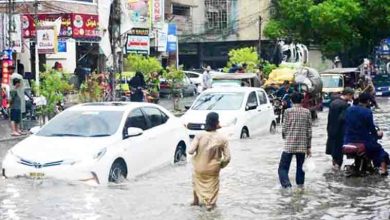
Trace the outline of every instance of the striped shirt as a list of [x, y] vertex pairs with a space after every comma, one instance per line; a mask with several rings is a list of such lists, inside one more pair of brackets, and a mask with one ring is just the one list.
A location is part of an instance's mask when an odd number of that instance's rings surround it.
[[284, 139], [285, 139], [284, 152], [291, 153], [306, 153], [308, 148], [311, 148], [312, 129], [311, 120], [311, 114], [309, 110], [304, 108], [299, 105], [295, 105], [291, 108], [286, 110], [284, 116], [284, 122], [282, 130], [282, 134]]

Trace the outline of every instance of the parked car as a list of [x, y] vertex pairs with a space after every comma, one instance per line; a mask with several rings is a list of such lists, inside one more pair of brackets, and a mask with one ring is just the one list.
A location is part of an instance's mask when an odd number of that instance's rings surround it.
[[8, 178], [21, 176], [32, 177], [49, 177], [63, 179], [83, 181], [96, 184], [104, 184], [108, 182], [119, 182], [125, 178], [137, 176], [169, 162], [175, 163], [184, 160], [186, 156], [186, 149], [189, 145], [188, 135], [182, 124], [181, 120], [172, 115], [169, 111], [158, 105], [147, 103], [113, 103], [92, 103], [82, 104], [69, 108], [58, 115], [41, 128], [35, 127], [30, 131], [34, 134], [17, 144], [9, 150], [2, 163], [2, 175]]
[[[180, 95], [183, 96], [195, 96], [198, 92], [197, 86], [186, 76], [183, 79], [183, 81], [177, 85], [177, 91], [179, 91]], [[171, 85], [164, 79], [160, 79], [160, 96], [167, 96], [171, 95], [172, 91]]]
[[184, 71], [185, 75], [194, 83], [197, 88], [197, 93], [201, 93], [203, 90], [203, 75], [204, 74], [193, 71]]
[[376, 75], [373, 79], [373, 81], [375, 88], [376, 92], [376, 96], [390, 96], [390, 75], [386, 74], [378, 74], [380, 75]]
[[201, 93], [191, 106], [185, 106], [188, 110], [182, 117], [183, 121], [189, 132], [190, 138], [193, 138], [205, 129], [205, 122], [206, 116], [210, 111], [217, 112], [220, 116], [220, 122], [222, 127], [220, 131], [232, 139], [246, 138], [268, 132], [275, 132], [276, 126], [276, 120], [272, 106], [265, 91], [261, 88], [239, 87], [222, 87], [218, 88], [213, 88]]

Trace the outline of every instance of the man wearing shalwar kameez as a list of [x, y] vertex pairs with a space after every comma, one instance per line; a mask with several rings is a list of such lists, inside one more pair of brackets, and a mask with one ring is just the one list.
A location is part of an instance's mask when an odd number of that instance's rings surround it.
[[212, 112], [207, 115], [205, 128], [206, 132], [201, 133], [194, 138], [189, 154], [193, 155], [193, 165], [194, 169], [193, 176], [193, 182], [194, 198], [193, 205], [198, 205], [201, 203], [205, 204], [207, 209], [211, 210], [215, 207], [219, 190], [219, 174], [221, 169], [227, 166], [230, 161], [230, 153], [227, 138], [215, 130], [220, 129], [219, 122], [219, 117], [217, 113]]

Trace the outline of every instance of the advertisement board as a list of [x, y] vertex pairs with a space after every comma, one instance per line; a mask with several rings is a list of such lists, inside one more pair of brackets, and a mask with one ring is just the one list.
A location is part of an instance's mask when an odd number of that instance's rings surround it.
[[72, 20], [73, 38], [78, 39], [86, 39], [90, 40], [95, 39], [99, 39], [100, 37], [99, 26], [99, 22], [98, 15], [77, 14], [72, 14]]
[[[38, 22], [40, 23], [49, 22], [53, 22], [57, 20], [57, 19], [61, 17], [61, 26], [59, 31], [58, 34], [59, 37], [72, 37], [72, 19], [71, 14], [39, 14], [38, 17]], [[34, 15], [32, 14], [24, 14], [22, 17], [22, 36], [25, 38], [34, 38], [36, 35], [36, 31], [34, 21]]]
[[131, 22], [132, 23], [134, 27], [141, 28], [149, 28], [151, 23], [150, 20], [150, 9], [149, 4], [152, 3], [152, 0], [127, 0], [126, 3], [125, 8], [128, 12]]
[[54, 26], [43, 26], [37, 28], [37, 43], [38, 53], [41, 54], [53, 54], [57, 52], [57, 34]]
[[133, 53], [140, 54], [149, 55], [150, 51], [150, 44], [149, 29], [137, 28], [133, 28], [131, 32], [127, 36], [126, 49], [126, 53]]
[[167, 51], [170, 52], [176, 52], [177, 50], [177, 31], [176, 24], [169, 24], [168, 27], [168, 32], [167, 47]]

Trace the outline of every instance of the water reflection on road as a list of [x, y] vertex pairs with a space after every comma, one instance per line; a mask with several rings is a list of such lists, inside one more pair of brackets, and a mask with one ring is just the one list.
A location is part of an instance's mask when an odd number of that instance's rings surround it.
[[[320, 120], [315, 123], [313, 143], [313, 158], [316, 164], [316, 171], [306, 174], [306, 188], [303, 193], [295, 189], [288, 193], [280, 189], [277, 177], [277, 167], [283, 143], [279, 134], [253, 138], [248, 140], [232, 142], [231, 147], [233, 161], [222, 173], [221, 188], [217, 210], [208, 212], [201, 208], [190, 207], [191, 197], [191, 164], [176, 166], [169, 166], [130, 181], [121, 185], [92, 187], [77, 183], [73, 183], [51, 180], [37, 181], [21, 179], [11, 180], [0, 180], [0, 219], [181, 219], [199, 219], [203, 220], [214, 219], [356, 219], [390, 219], [390, 178], [382, 178], [378, 176], [372, 176], [368, 178], [344, 178], [341, 173], [336, 173], [331, 170], [331, 161], [329, 157], [324, 155], [326, 136], [326, 113], [320, 113]], [[382, 108], [381, 112], [376, 114], [377, 123], [385, 132], [386, 136], [383, 141], [385, 148], [390, 152], [390, 129], [389, 125], [390, 117], [390, 100], [381, 100]], [[291, 172], [291, 178], [293, 179], [295, 160]]]

